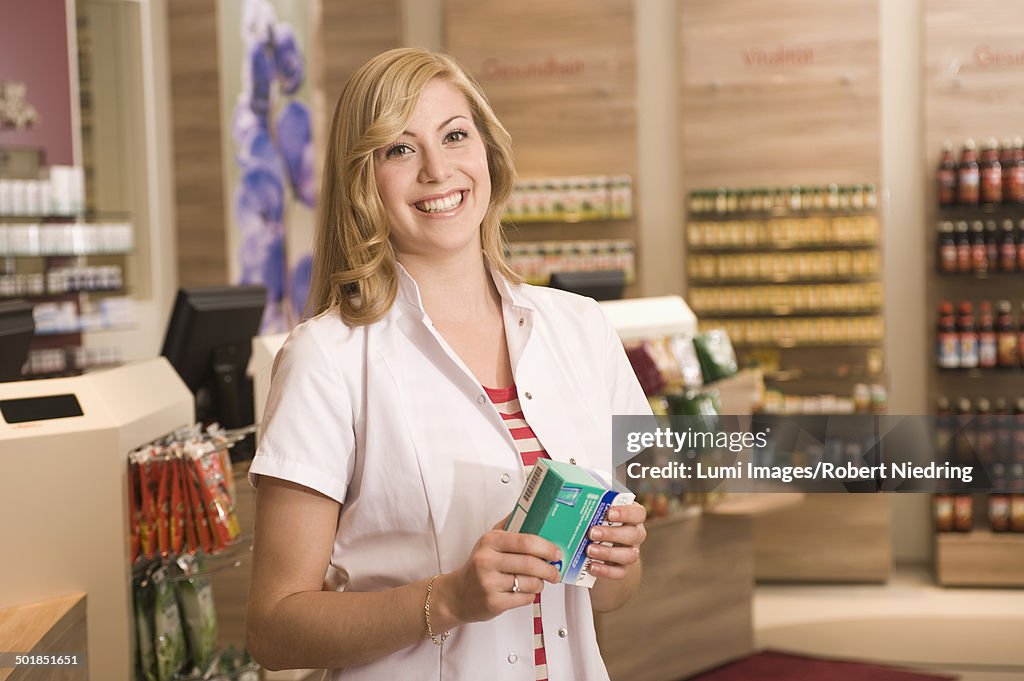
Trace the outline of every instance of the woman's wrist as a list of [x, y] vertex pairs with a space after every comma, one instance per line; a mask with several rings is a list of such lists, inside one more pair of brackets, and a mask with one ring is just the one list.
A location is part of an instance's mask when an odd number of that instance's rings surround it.
[[440, 573], [433, 582], [430, 598], [431, 627], [434, 634], [439, 636], [443, 631], [449, 631], [463, 623], [455, 616], [453, 604], [452, 573]]

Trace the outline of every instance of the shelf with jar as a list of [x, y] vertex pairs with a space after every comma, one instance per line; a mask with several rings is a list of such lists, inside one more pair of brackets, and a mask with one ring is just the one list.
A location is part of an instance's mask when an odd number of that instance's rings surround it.
[[765, 188], [721, 188], [692, 191], [688, 197], [688, 216], [686, 225], [688, 301], [700, 317], [700, 329], [721, 328], [727, 332], [737, 350], [741, 366], [762, 368], [765, 382], [779, 389], [778, 403], [808, 401], [812, 405], [823, 396], [829, 404], [852, 392], [856, 381], [880, 386], [884, 379], [881, 357], [884, 328], [882, 316], [884, 293], [881, 281], [881, 229], [878, 215], [879, 193], [873, 184], [862, 184]]
[[609, 240], [593, 240], [514, 242], [507, 247], [508, 264], [530, 284], [547, 285], [552, 274], [558, 272], [590, 272], [616, 270], [624, 272], [626, 285], [635, 282], [635, 245], [632, 240], [624, 239]]
[[633, 213], [633, 201], [632, 178], [628, 175], [592, 175], [585, 176], [533, 178], [517, 181], [502, 218], [503, 222], [515, 224], [530, 223], [582, 223], [631, 220]]

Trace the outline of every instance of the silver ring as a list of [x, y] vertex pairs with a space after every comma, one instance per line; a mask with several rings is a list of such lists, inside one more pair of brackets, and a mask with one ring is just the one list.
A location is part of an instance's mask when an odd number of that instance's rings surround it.
[[513, 577], [514, 580], [512, 589], [512, 593], [519, 593], [520, 589], [517, 575], [514, 574]]

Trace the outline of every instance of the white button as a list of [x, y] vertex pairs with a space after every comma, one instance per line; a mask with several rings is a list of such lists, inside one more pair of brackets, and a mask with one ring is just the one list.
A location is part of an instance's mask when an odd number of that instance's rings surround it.
[[524, 395], [528, 400], [532, 400], [532, 394], [529, 392], [525, 392]]
[[570, 458], [569, 462], [573, 465], [576, 465], [576, 461], [575, 458]]
[[479, 395], [477, 399], [478, 403], [482, 405], [485, 401], [486, 399], [485, 395]]
[[566, 628], [563, 627], [558, 630], [558, 636], [561, 638], [566, 638], [568, 633]]
[[521, 317], [518, 321], [518, 325], [521, 327], [524, 325], [525, 321], [525, 319]]
[[514, 653], [510, 653], [507, 658], [507, 659], [510, 664], [514, 664], [518, 661], [518, 656]]
[[504, 473], [501, 477], [501, 482], [506, 484], [510, 482], [511, 477], [508, 473]]

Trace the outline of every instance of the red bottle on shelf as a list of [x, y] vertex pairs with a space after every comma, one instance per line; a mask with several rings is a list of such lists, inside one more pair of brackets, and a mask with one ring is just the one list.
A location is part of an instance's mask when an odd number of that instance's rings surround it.
[[1002, 194], [1003, 202], [1009, 202], [1009, 190], [1013, 180], [1012, 175], [1014, 170], [1013, 149], [1013, 142], [1008, 138], [1004, 138], [1000, 147], [999, 159], [1002, 175]]
[[990, 301], [982, 301], [980, 305], [978, 333], [978, 366], [983, 369], [991, 369], [998, 367], [998, 351], [997, 336], [993, 319], [992, 308]]
[[1008, 272], [1016, 271], [1017, 267], [1017, 245], [1014, 238], [1014, 226], [1012, 220], [1007, 219], [1002, 222], [1002, 233], [999, 248], [999, 271]]
[[957, 185], [957, 198], [960, 205], [977, 206], [980, 201], [980, 173], [975, 143], [972, 139], [967, 139], [964, 144], [958, 168]]
[[937, 325], [936, 364], [941, 369], [956, 369], [960, 367], [960, 343], [955, 320], [953, 304], [947, 300], [940, 303], [938, 311], [939, 315]]
[[970, 271], [979, 274], [983, 274], [987, 272], [988, 268], [988, 251], [985, 236], [985, 228], [982, 221], [976, 220], [971, 225], [971, 262]]
[[[937, 270], [943, 274], [958, 273], [957, 246], [954, 237], [954, 224], [950, 221], [944, 221], [939, 224], [938, 237]], [[1016, 258], [1016, 250], [1014, 246], [1013, 257]]]
[[958, 221], [956, 224], [956, 232], [955, 237], [957, 261], [957, 271], [961, 273], [967, 273], [971, 271], [972, 259], [972, 253], [969, 228], [967, 221]]
[[999, 144], [994, 137], [989, 137], [981, 154], [981, 162], [978, 167], [981, 175], [981, 204], [1002, 204], [1002, 166], [999, 162]]
[[1024, 203], [1024, 140], [1020, 137], [1015, 137], [1013, 144], [1012, 165], [1008, 186], [1004, 181], [1004, 201], [1012, 203]]
[[1006, 369], [1015, 369], [1020, 365], [1019, 348], [1019, 330], [1014, 322], [1012, 304], [1007, 300], [999, 300], [996, 307], [997, 315], [996, 323], [998, 363], [999, 368]]
[[[965, 461], [973, 458], [973, 454], [976, 450], [977, 431], [969, 426], [972, 419], [972, 406], [969, 400], [962, 397], [957, 403], [957, 426], [960, 434], [957, 438], [956, 450], [957, 459]], [[953, 494], [953, 504], [954, 530], [958, 532], [969, 532], [973, 530], [973, 496], [969, 493], [960, 492]]]
[[995, 138], [989, 138], [984, 147], [979, 165], [981, 190], [981, 202], [985, 204], [1001, 204], [1003, 199], [1002, 178], [1002, 168], [999, 158], [998, 143]]
[[956, 206], [957, 200], [957, 165], [954, 158], [952, 142], [946, 141], [943, 145], [937, 172], [937, 193], [939, 206], [944, 207]]
[[959, 305], [959, 315], [957, 321], [957, 328], [959, 339], [960, 369], [973, 369], [978, 367], [979, 360], [978, 351], [978, 335], [975, 324], [972, 304], [968, 301], [961, 301]]

